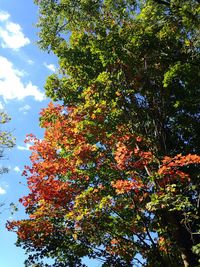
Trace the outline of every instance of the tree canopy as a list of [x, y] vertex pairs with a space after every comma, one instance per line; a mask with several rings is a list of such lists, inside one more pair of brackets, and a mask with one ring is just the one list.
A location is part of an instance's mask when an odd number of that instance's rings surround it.
[[35, 0], [40, 12], [39, 25], [40, 48], [53, 52], [59, 59], [59, 73], [49, 76], [45, 85], [46, 93], [54, 101], [62, 101], [63, 104], [51, 104], [40, 112], [40, 126], [45, 129], [43, 141], [31, 134], [27, 136], [27, 142], [32, 142], [31, 166], [26, 166], [24, 171], [31, 194], [20, 198], [30, 219], [9, 222], [7, 227], [18, 234], [17, 245], [21, 246], [30, 254], [25, 265], [49, 266], [42, 261], [44, 257], [52, 258], [55, 262], [50, 266], [85, 266], [82, 260], [85, 256], [101, 260], [103, 266], [129, 267], [133, 266], [192, 267], [197, 266], [200, 253], [199, 230], [199, 121], [199, 72], [199, 18], [200, 8], [199, 1], [191, 0], [156, 0], [137, 1], [121, 0]]

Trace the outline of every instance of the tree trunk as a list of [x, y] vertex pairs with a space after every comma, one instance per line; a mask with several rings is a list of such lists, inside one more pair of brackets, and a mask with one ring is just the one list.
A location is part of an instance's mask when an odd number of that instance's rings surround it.
[[172, 226], [174, 227], [173, 233], [174, 231], [174, 237], [179, 248], [180, 248], [181, 252], [181, 257], [183, 262], [183, 266], [186, 267], [197, 267], [198, 265], [198, 257], [192, 251], [192, 247], [194, 244], [193, 242], [191, 233], [187, 230], [181, 222], [180, 214], [176, 213], [170, 215], [170, 221], [172, 222]]

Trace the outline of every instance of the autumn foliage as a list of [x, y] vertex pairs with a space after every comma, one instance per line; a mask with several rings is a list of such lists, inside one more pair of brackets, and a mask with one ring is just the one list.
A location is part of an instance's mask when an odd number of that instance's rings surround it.
[[68, 0], [62, 1], [36, 1], [40, 8], [40, 46], [44, 49], [50, 49], [59, 59], [59, 73], [49, 76], [45, 87], [46, 92], [54, 101], [61, 100], [62, 104], [51, 103], [40, 112], [40, 125], [44, 130], [44, 138], [40, 140], [32, 134], [27, 136], [26, 141], [32, 144], [31, 165], [25, 167], [23, 174], [27, 179], [29, 194], [20, 199], [29, 218], [22, 220], [8, 222], [7, 228], [17, 233], [18, 238], [17, 245], [22, 246], [29, 255], [25, 265], [38, 264], [49, 267], [44, 258], [51, 258], [54, 262], [49, 266], [85, 266], [84, 261], [85, 257], [102, 261], [102, 266], [109, 267], [151, 266], [156, 267], [198, 267], [199, 245], [199, 165], [200, 161], [198, 141], [199, 105], [197, 97], [199, 91], [198, 74], [198, 66], [199, 52], [196, 39], [198, 1], [159, 1], [154, 0], [142, 1], [72, 1]]
[[[153, 252], [158, 254], [163, 261], [166, 255], [179, 255], [176, 251], [171, 251], [171, 243], [175, 241], [170, 238], [169, 233], [174, 234], [170, 223], [162, 221], [163, 212], [167, 217], [176, 212], [191, 213], [191, 204], [187, 198], [178, 199], [183, 190], [191, 191], [190, 187], [191, 179], [186, 167], [200, 163], [200, 156], [189, 154], [185, 156], [180, 154], [174, 157], [165, 156], [163, 159], [159, 159], [149, 150], [151, 146], [142, 138], [129, 133], [126, 129], [126, 125], [117, 126], [109, 136], [103, 128], [97, 126], [92, 117], [84, 129], [85, 116], [80, 113], [77, 108], [68, 108], [50, 103], [48, 107], [41, 112], [41, 124], [45, 129], [44, 139], [40, 140], [32, 135], [27, 136], [26, 142], [32, 143], [31, 167], [26, 166], [23, 174], [27, 179], [30, 194], [19, 200], [25, 207], [30, 219], [8, 222], [8, 229], [15, 230], [20, 241], [36, 248], [46, 247], [56, 240], [59, 235], [63, 243], [66, 235], [75, 247], [81, 243], [84, 249], [84, 254], [95, 258], [99, 253], [115, 266], [127, 266], [134, 262], [138, 262], [141, 256], [137, 260], [137, 253], [141, 254], [144, 259]], [[96, 249], [101, 251], [97, 253]]]

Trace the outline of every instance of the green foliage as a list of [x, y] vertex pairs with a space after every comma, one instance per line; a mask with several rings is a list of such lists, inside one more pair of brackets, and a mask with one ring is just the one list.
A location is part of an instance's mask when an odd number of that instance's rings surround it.
[[[4, 150], [6, 149], [10, 149], [14, 146], [15, 142], [15, 139], [10, 132], [5, 129], [3, 129], [3, 125], [9, 122], [10, 121], [10, 117], [4, 112], [1, 111], [0, 114], [0, 123], [1, 127], [0, 134], [0, 158], [3, 158], [4, 156]], [[3, 166], [0, 169], [0, 174], [2, 174], [8, 172], [8, 168], [7, 168]]]
[[[1, 130], [0, 135], [0, 146], [2, 149], [7, 148], [12, 148], [14, 144], [14, 139], [11, 134], [10, 132]], [[4, 112], [0, 112], [0, 124], [4, 124], [9, 122], [10, 121], [10, 117], [5, 113]]]
[[[0, 159], [2, 160], [4, 157], [5, 149], [10, 149], [14, 146], [15, 142], [15, 139], [10, 132], [6, 130], [4, 124], [8, 123], [10, 121], [10, 117], [5, 113], [6, 112], [0, 111], [0, 147]], [[1, 175], [8, 172], [9, 170], [9, 169], [1, 164], [0, 167], [0, 175]], [[4, 205], [4, 203], [0, 203], [0, 207]]]
[[60, 72], [64, 77], [53, 75], [48, 78], [46, 85], [46, 94], [55, 100], [63, 100], [65, 104], [74, 105], [78, 104], [82, 105], [85, 100], [85, 96], [91, 88], [95, 86], [96, 101], [104, 100], [109, 105], [112, 100], [118, 108], [124, 107], [124, 115], [115, 114], [121, 120], [126, 120], [129, 124], [130, 118], [135, 122], [134, 131], [150, 137], [157, 146], [161, 145], [164, 153], [189, 152], [199, 153], [198, 149], [199, 137], [197, 133], [199, 121], [196, 115], [199, 111], [199, 52], [196, 39], [199, 34], [198, 23], [198, 1], [174, 1], [164, 4], [157, 1], [141, 1], [137, 3], [126, 1], [88, 1], [80, 2], [62, 1], [58, 2], [50, 1], [39, 1], [41, 17], [38, 25], [41, 29], [40, 34], [40, 44], [42, 48], [48, 48], [58, 56], [60, 64]]

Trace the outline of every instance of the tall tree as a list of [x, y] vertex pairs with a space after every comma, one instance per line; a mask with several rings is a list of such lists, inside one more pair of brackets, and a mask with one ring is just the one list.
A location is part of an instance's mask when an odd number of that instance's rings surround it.
[[46, 81], [46, 92], [54, 101], [62, 100], [63, 106], [51, 104], [41, 112], [41, 126], [46, 130], [42, 141], [31, 135], [26, 139], [33, 142], [31, 160], [33, 165], [27, 168], [24, 173], [27, 177], [30, 194], [20, 199], [31, 219], [9, 222], [8, 228], [17, 232], [18, 236], [17, 244], [25, 248], [30, 255], [27, 261], [27, 266], [45, 257], [51, 257], [56, 260], [53, 266], [84, 266], [80, 260], [85, 256], [102, 260], [102, 266], [198, 266], [199, 242], [199, 155], [199, 71], [199, 2], [194, 0], [170, 1], [86, 0], [82, 1], [58, 0], [35, 1], [40, 7], [39, 34], [41, 48], [53, 52], [59, 59], [60, 73], [51, 75]]

